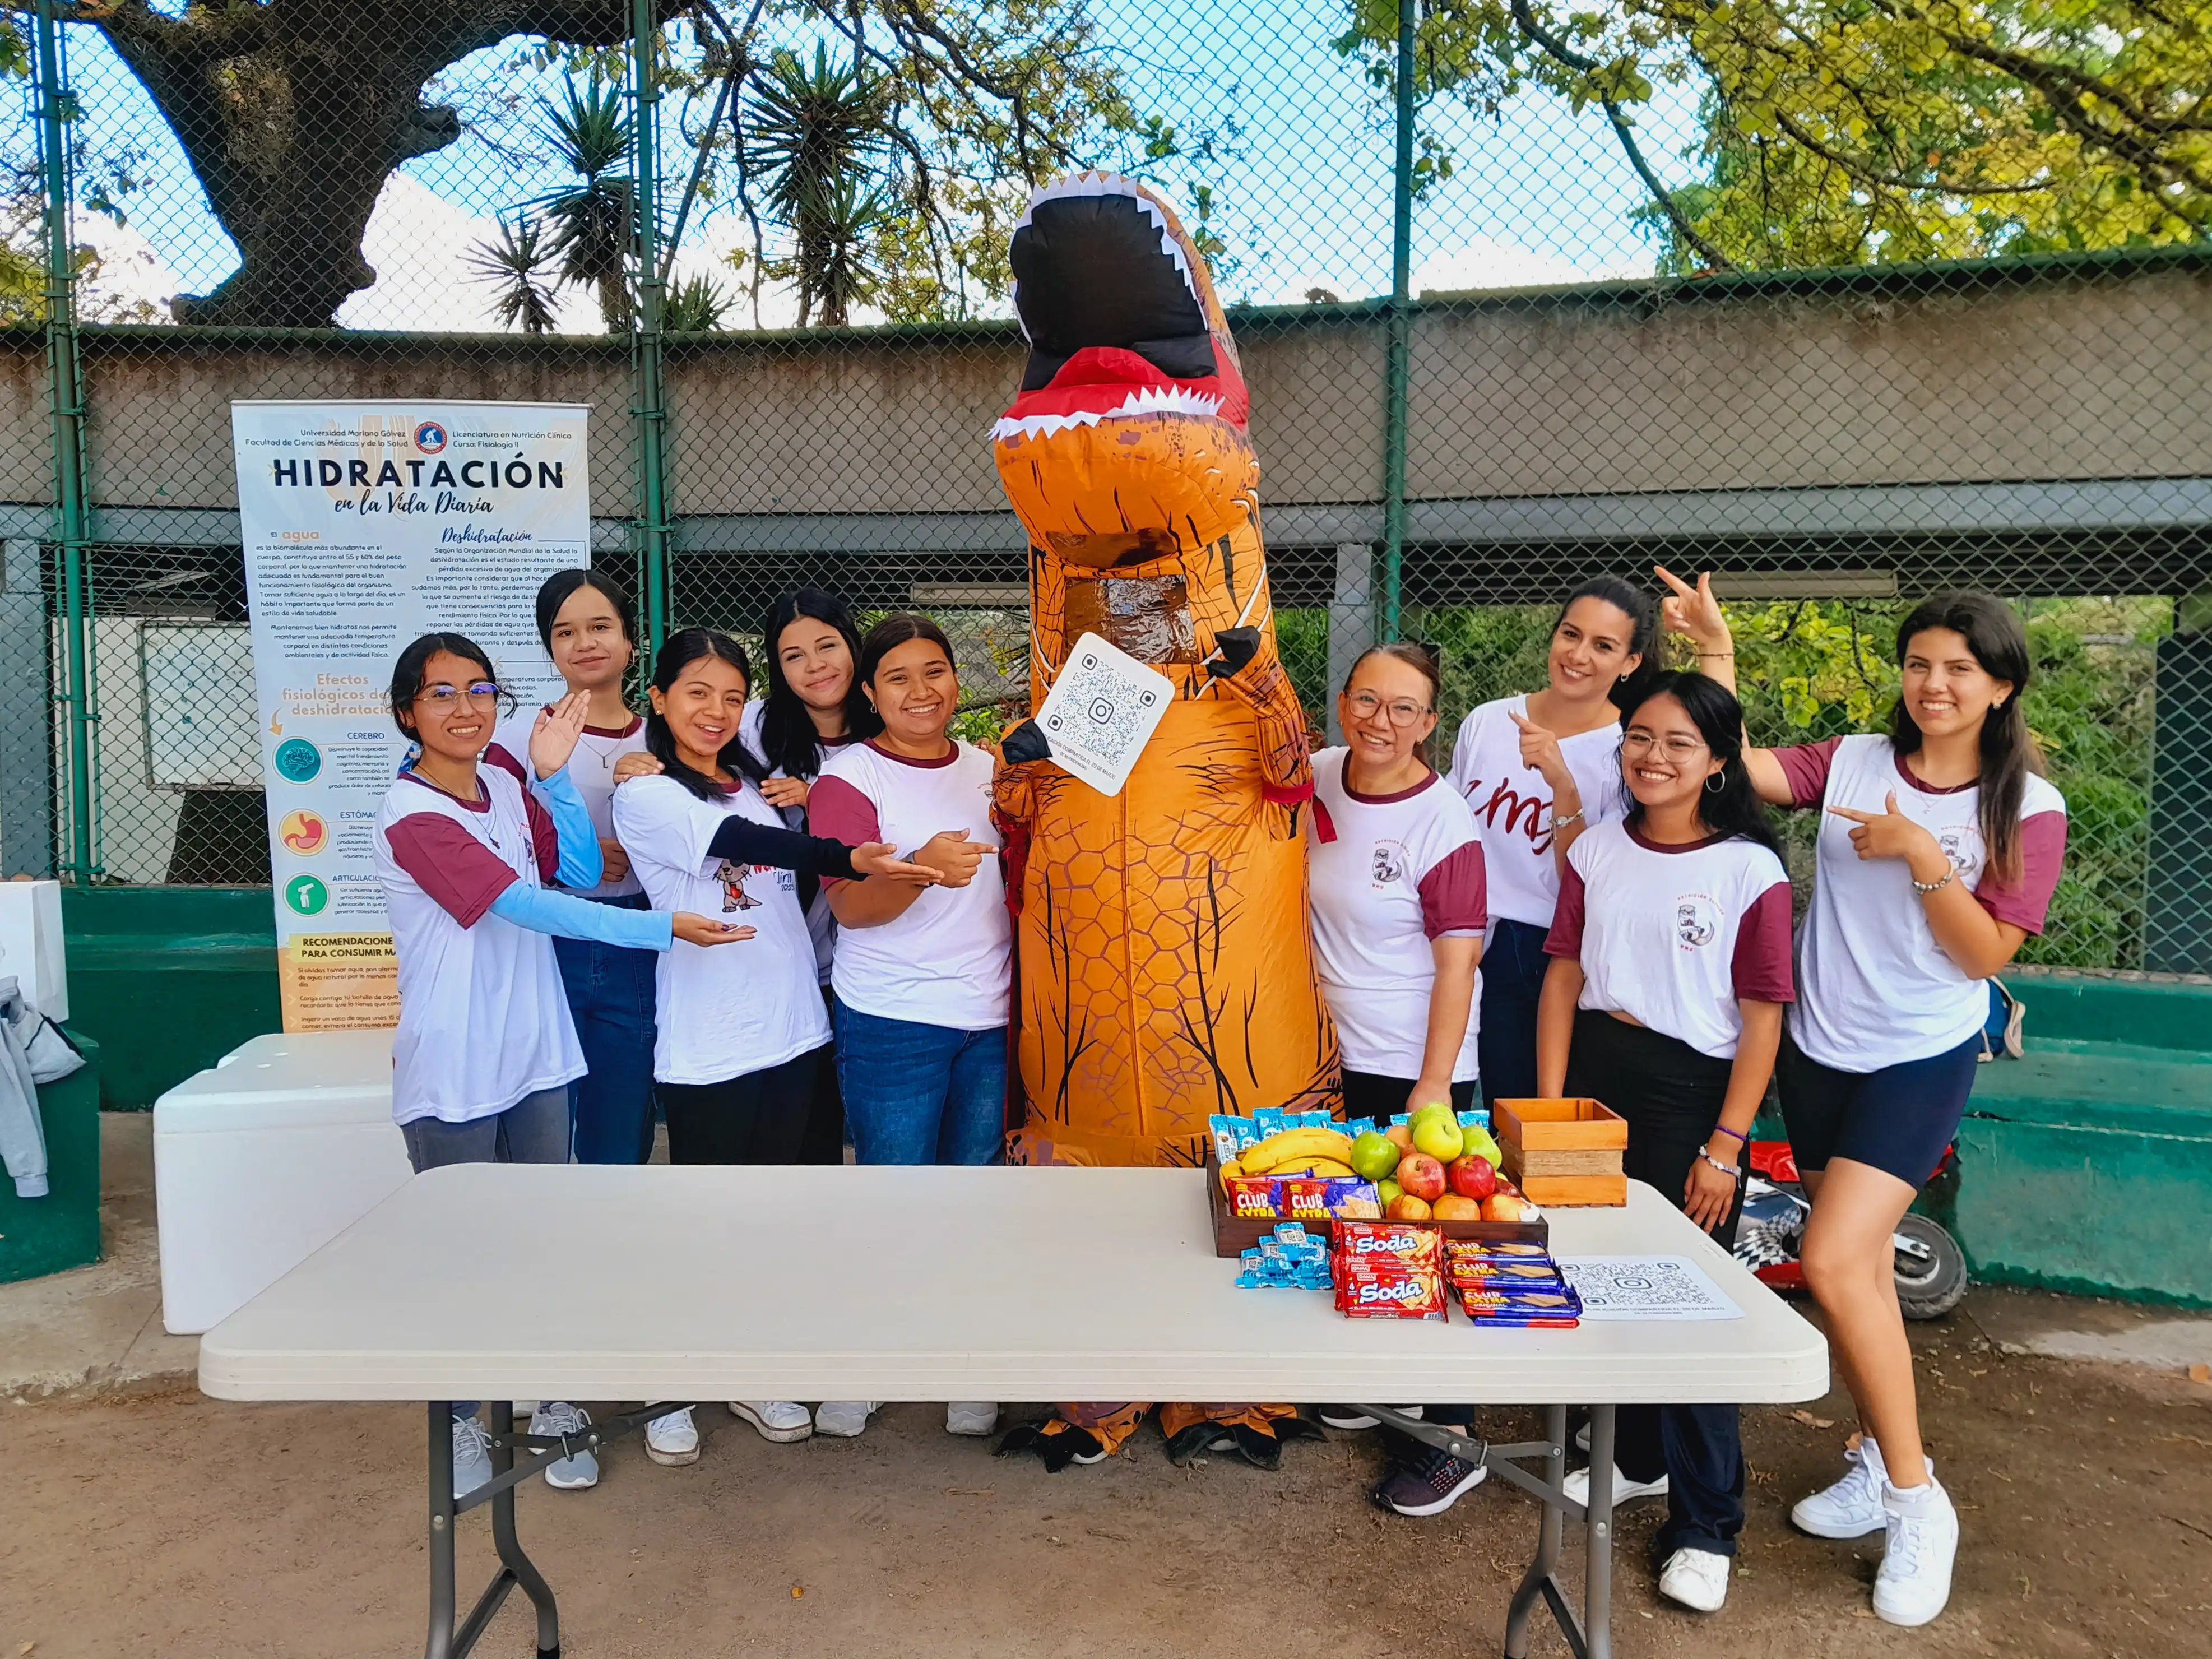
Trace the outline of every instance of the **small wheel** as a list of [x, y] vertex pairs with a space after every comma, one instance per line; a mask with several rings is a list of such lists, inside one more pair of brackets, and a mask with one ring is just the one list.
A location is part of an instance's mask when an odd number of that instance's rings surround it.
[[1909, 1212], [1901, 1218], [1893, 1233], [1899, 1245], [1893, 1255], [1896, 1290], [1904, 1317], [1918, 1322], [1942, 1317], [1957, 1306], [1968, 1285], [1968, 1273], [1962, 1249], [1945, 1228], [1928, 1217]]

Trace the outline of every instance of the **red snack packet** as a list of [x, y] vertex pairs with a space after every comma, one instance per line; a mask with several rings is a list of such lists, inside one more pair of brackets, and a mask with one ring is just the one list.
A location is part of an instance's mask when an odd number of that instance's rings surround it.
[[1331, 1218], [1328, 1203], [1329, 1181], [1328, 1177], [1314, 1176], [1281, 1177], [1281, 1212], [1284, 1218], [1300, 1221], [1326, 1221]]
[[1445, 1295], [1441, 1278], [1431, 1272], [1383, 1271], [1378, 1272], [1351, 1272], [1339, 1277], [1334, 1291], [1337, 1311], [1352, 1318], [1411, 1318], [1442, 1321], [1445, 1316]]
[[1224, 1186], [1231, 1214], [1241, 1218], [1284, 1219], [1281, 1200], [1282, 1179], [1265, 1175], [1227, 1177]]
[[1388, 1263], [1403, 1269], [1437, 1273], [1441, 1267], [1441, 1234], [1434, 1226], [1408, 1222], [1340, 1220], [1336, 1223], [1335, 1249], [1338, 1257], [1355, 1262]]

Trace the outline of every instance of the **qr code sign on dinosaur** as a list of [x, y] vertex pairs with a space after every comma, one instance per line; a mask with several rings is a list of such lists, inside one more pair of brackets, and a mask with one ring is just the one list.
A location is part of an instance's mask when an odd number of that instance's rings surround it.
[[1048, 741], [1053, 761], [1105, 795], [1118, 794], [1173, 697], [1172, 682], [1095, 635], [1085, 634], [1077, 641], [1036, 718]]

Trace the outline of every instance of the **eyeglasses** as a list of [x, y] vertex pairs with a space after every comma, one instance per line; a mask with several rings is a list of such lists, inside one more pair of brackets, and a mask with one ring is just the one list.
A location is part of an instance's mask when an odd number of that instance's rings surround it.
[[465, 700], [472, 705], [496, 705], [501, 689], [491, 681], [478, 681], [461, 690], [442, 683], [425, 687], [417, 695], [416, 701], [441, 714], [450, 714]]
[[1379, 712], [1386, 712], [1389, 724], [1397, 727], [1409, 726], [1431, 712], [1429, 708], [1406, 699], [1395, 700], [1386, 704], [1371, 693], [1364, 691], [1350, 695], [1349, 703], [1355, 715], [1363, 721], [1373, 720]]
[[1624, 753], [1640, 755], [1646, 753], [1656, 745], [1671, 760], [1685, 760], [1708, 748], [1704, 742], [1676, 735], [1669, 736], [1662, 742], [1650, 733], [1639, 731], [1632, 731], [1623, 736], [1621, 745]]

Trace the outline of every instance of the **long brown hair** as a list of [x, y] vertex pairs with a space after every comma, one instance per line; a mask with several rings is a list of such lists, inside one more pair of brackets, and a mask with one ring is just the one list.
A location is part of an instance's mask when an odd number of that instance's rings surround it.
[[[1981, 592], [1955, 592], [1934, 595], [1914, 608], [1899, 627], [1895, 656], [1901, 668], [1914, 637], [1925, 631], [1942, 629], [1960, 634], [1983, 671], [2013, 688], [2002, 704], [1986, 714], [1979, 735], [1978, 824], [1985, 852], [1985, 868], [2002, 882], [2016, 880], [2020, 873], [2021, 810], [2027, 773], [2044, 773], [2043, 757], [2024, 717], [2023, 697], [2031, 673], [2029, 646], [2021, 618], [2005, 601]], [[1900, 757], [1918, 751], [1924, 739], [1900, 695], [1893, 710], [1891, 738]]]

